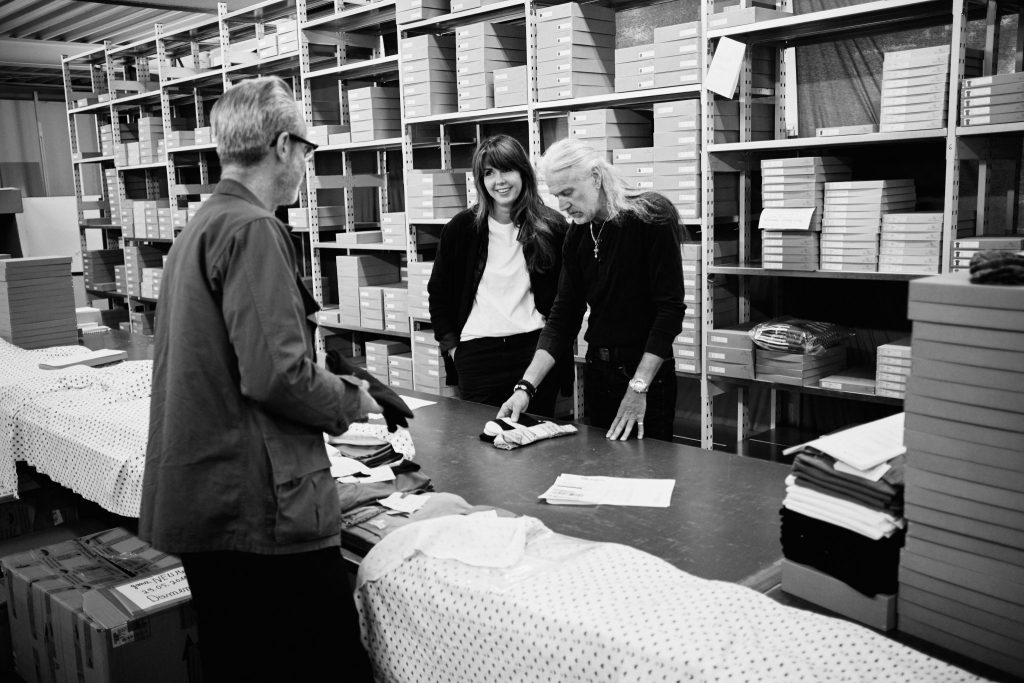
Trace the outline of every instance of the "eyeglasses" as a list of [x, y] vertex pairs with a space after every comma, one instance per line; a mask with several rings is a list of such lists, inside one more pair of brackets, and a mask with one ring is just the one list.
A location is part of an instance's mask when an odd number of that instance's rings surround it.
[[[291, 140], [304, 144], [307, 147], [304, 153], [304, 157], [307, 161], [312, 158], [315, 150], [320, 146], [294, 133], [286, 132]], [[270, 147], [275, 147], [279, 138], [281, 133], [276, 133], [270, 143]]]

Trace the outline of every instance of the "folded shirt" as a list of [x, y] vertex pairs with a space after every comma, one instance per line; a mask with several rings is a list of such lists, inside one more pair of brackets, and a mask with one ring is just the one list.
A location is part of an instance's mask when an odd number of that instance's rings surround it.
[[506, 450], [511, 450], [541, 440], [574, 434], [579, 430], [572, 424], [560, 425], [547, 421], [541, 421], [526, 415], [521, 415], [518, 423], [505, 418], [496, 419], [487, 422], [483, 432], [480, 436], [481, 440], [491, 443], [496, 447]]

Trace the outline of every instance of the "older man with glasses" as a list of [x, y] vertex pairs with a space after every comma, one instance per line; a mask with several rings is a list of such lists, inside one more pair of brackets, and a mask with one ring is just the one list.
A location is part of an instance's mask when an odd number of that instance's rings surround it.
[[306, 128], [291, 89], [278, 77], [246, 80], [227, 90], [212, 109], [211, 120], [222, 168], [220, 182], [172, 247], [165, 267], [157, 316], [149, 435], [139, 527], [140, 535], [158, 549], [181, 556], [197, 614], [204, 681], [321, 680], [328, 674], [347, 681], [369, 680], [368, 662], [359, 642], [358, 624], [340, 553], [340, 508], [322, 433], [342, 434], [350, 423], [381, 410], [359, 378], [336, 375], [316, 365], [306, 318], [310, 299], [298, 277], [296, 255], [285, 226], [273, 215], [276, 206], [294, 203], [310, 157], [317, 146], [303, 138]]

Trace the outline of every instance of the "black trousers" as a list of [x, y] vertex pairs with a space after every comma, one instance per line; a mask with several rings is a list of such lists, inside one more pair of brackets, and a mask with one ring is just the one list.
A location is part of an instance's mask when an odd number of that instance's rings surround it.
[[242, 681], [336, 681], [372, 683], [369, 660], [361, 644], [357, 614], [339, 548], [335, 547], [318, 551], [285, 555], [264, 555], [236, 552], [185, 553], [181, 557], [196, 611], [204, 683], [232, 683]]
[[[533, 357], [540, 334], [540, 330], [508, 337], [488, 337], [462, 342], [457, 346], [454, 359], [458, 373], [460, 394], [462, 399], [500, 407], [512, 394], [515, 383], [522, 378]], [[558, 373], [553, 369], [538, 388], [537, 394], [531, 401], [527, 411], [531, 414], [546, 417], [553, 417], [558, 390]]]
[[[630, 349], [608, 349], [592, 348], [588, 350], [584, 379], [584, 409], [590, 425], [605, 429], [609, 428], [614, 420], [621, 402], [643, 354], [642, 348]], [[660, 367], [648, 389], [644, 426], [645, 437], [672, 442], [677, 392], [675, 372], [671, 360], [666, 360]], [[636, 434], [635, 427], [632, 434]]]

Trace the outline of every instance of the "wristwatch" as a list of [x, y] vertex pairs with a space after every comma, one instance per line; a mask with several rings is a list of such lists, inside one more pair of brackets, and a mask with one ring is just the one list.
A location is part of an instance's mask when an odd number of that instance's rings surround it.
[[647, 393], [649, 386], [647, 382], [643, 380], [638, 378], [633, 378], [628, 384], [629, 389], [637, 393], [643, 394]]

